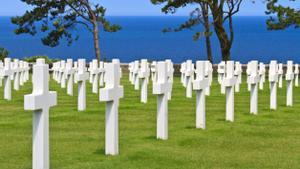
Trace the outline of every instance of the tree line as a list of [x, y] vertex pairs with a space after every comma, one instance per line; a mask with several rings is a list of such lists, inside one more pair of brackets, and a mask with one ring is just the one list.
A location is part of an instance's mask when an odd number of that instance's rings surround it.
[[[113, 24], [105, 18], [106, 14], [106, 8], [98, 3], [93, 3], [88, 0], [44, 0], [40, 1], [32, 0], [20, 0], [33, 8], [27, 11], [22, 16], [16, 16], [11, 18], [11, 22], [16, 25], [15, 34], [29, 34], [33, 36], [42, 31], [46, 36], [41, 39], [43, 44], [52, 47], [58, 46], [62, 40], [66, 40], [70, 45], [80, 37], [71, 31], [81, 26], [90, 32], [93, 39], [95, 58], [101, 60], [101, 45], [99, 41], [101, 29], [107, 32], [116, 32], [122, 29], [120, 25]], [[190, 12], [189, 17], [185, 22], [174, 28], [167, 28], [162, 31], [167, 32], [176, 32], [192, 28], [195, 32], [192, 40], [198, 40], [201, 38], [205, 38], [206, 55], [208, 60], [213, 61], [213, 55], [210, 38], [212, 34], [215, 34], [218, 40], [221, 51], [222, 60], [230, 60], [231, 56], [231, 50], [234, 39], [234, 17], [240, 10], [243, 0], [149, 0], [154, 5], [158, 5], [162, 6], [161, 12], [168, 14], [175, 14], [179, 8], [194, 7]], [[264, 0], [267, 8], [266, 13], [269, 17], [266, 22], [268, 29], [273, 30], [285, 29], [292, 26], [296, 28], [300, 27], [300, 11], [296, 8], [282, 5], [280, 0]], [[1, 54], [9, 55], [3, 48]], [[287, 0], [292, 3], [298, 0]]]

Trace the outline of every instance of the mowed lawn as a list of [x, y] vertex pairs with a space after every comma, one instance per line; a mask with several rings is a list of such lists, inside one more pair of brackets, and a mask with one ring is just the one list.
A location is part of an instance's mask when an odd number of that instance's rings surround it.
[[[104, 152], [105, 128], [105, 103], [100, 103], [97, 95], [91, 93], [92, 87], [87, 81], [87, 110], [83, 112], [77, 112], [77, 86], [74, 86], [74, 97], [68, 96], [65, 89], [61, 89], [59, 85], [51, 79], [51, 90], [57, 91], [58, 97], [58, 105], [50, 109], [50, 163], [52, 169], [89, 169], [112, 168], [237, 168], [285, 168], [300, 168], [300, 88], [294, 88], [294, 107], [286, 107], [286, 88], [278, 89], [278, 111], [269, 111], [269, 84], [265, 83], [265, 90], [259, 91], [258, 116], [249, 114], [249, 102], [250, 98], [244, 75], [240, 93], [235, 93], [235, 121], [231, 123], [225, 121], [225, 96], [220, 94], [220, 89], [215, 76], [210, 97], [206, 97], [207, 111], [207, 130], [195, 129], [195, 91], [193, 98], [189, 99], [185, 97], [185, 88], [181, 85], [179, 76], [174, 79], [172, 99], [169, 103], [169, 139], [166, 141], [156, 140], [156, 96], [152, 94], [152, 83], [149, 84], [147, 104], [140, 103], [140, 91], [135, 91], [133, 87], [128, 80], [128, 74], [124, 74], [122, 80], [124, 86], [125, 97], [120, 100], [119, 117], [119, 130], [120, 156], [105, 156]], [[13, 100], [9, 102], [3, 100], [3, 87], [1, 87], [0, 98], [0, 169], [31, 169], [32, 135], [32, 112], [23, 110], [23, 95], [31, 92], [31, 82], [27, 82], [25, 86], [19, 91], [13, 91]]]

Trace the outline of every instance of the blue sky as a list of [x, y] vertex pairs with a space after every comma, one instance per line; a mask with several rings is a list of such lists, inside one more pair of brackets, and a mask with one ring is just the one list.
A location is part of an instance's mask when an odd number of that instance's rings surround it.
[[[107, 8], [107, 14], [109, 15], [118, 16], [122, 15], [123, 16], [159, 16], [164, 15], [160, 10], [160, 6], [155, 6], [151, 4], [150, 0], [90, 0], [95, 3], [99, 2]], [[7, 0], [6, 2], [1, 4], [0, 9], [0, 16], [11, 16], [20, 15], [31, 8], [19, 0]], [[256, 3], [252, 3], [253, 0], [244, 0], [239, 15], [244, 16], [260, 16], [264, 15], [265, 8], [265, 4], [261, 2], [264, 0], [256, 0]], [[181, 16], [184, 15], [188, 15], [191, 7], [187, 7], [187, 8], [179, 10], [176, 14]], [[285, 0], [282, 2], [287, 3], [287, 0]], [[299, 4], [299, 2], [296, 3]]]

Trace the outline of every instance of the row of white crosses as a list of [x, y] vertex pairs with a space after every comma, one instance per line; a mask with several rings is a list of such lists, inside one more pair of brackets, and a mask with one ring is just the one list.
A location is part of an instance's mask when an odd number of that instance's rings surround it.
[[[24, 97], [24, 106], [25, 110], [34, 110], [33, 123], [33, 169], [45, 168], [49, 169], [49, 108], [57, 104], [57, 96], [56, 92], [49, 92], [49, 68], [44, 59], [37, 59], [36, 63], [33, 67], [33, 93]], [[114, 60], [110, 63], [107, 63], [104, 67], [105, 75], [104, 77], [105, 87], [100, 90], [100, 96], [98, 100], [106, 102], [106, 113], [105, 146], [105, 151], [107, 155], [116, 155], [119, 153], [118, 132], [118, 117], [119, 99], [124, 96], [124, 87], [120, 85], [121, 71], [119, 60]], [[172, 83], [170, 77], [169, 69], [171, 64], [169, 60], [157, 62], [151, 66], [155, 71], [153, 81], [153, 94], [157, 95], [157, 138], [165, 140], [168, 139], [168, 100], [172, 87]], [[192, 80], [192, 89], [197, 92], [196, 106], [196, 127], [205, 129], [205, 92], [209, 85], [209, 78], [206, 74], [207, 61], [197, 61], [195, 70], [196, 78]], [[226, 95], [226, 121], [234, 121], [234, 88], [238, 80], [238, 74], [240, 67], [232, 61], [227, 61], [224, 65], [225, 70], [222, 79], [222, 85], [224, 86]], [[250, 83], [251, 95], [251, 113], [257, 114], [257, 100], [258, 84], [261, 78], [258, 69], [258, 61], [251, 61], [249, 64], [249, 75], [248, 83]], [[65, 71], [65, 75], [59, 76], [65, 76], [76, 72], [75, 77], [79, 85], [79, 94], [85, 98], [85, 82], [89, 76], [87, 72], [86, 64], [84, 59], [78, 59], [77, 71]], [[288, 61], [286, 74], [287, 86], [287, 105], [292, 106], [292, 94], [294, 75], [294, 67], [292, 61]], [[278, 69], [276, 61], [270, 61], [269, 78], [271, 90], [276, 92], [276, 88]], [[144, 78], [147, 77], [142, 70], [138, 77]], [[11, 73], [7, 73], [3, 70], [2, 74], [8, 74], [6, 78], [10, 79]], [[5, 59], [5, 63], [10, 66], [9, 59]], [[62, 68], [58, 68], [56, 73], [58, 76]], [[69, 70], [70, 65], [65, 68]], [[146, 60], [141, 62], [147, 63]], [[85, 105], [81, 105], [83, 108]]]
[[[187, 61], [182, 63], [180, 68], [181, 78], [181, 82], [184, 87], [186, 87], [186, 97], [188, 98], [192, 98], [193, 82], [195, 78], [195, 73], [196, 75], [200, 73], [202, 69], [197, 69], [197, 62], [196, 64], [196, 68], [195, 70], [195, 66], [192, 61], [193, 60], [187, 60]], [[204, 75], [208, 80], [208, 85], [205, 90], [205, 95], [210, 95], [210, 87], [212, 83], [213, 77], [213, 71], [212, 64], [208, 61], [204, 61]]]
[[[258, 82], [259, 84], [259, 89], [263, 90], [263, 86], [265, 81], [265, 65], [262, 63], [259, 64], [259, 71], [258, 68], [258, 61], [250, 61], [247, 65], [247, 77], [248, 89], [251, 93], [250, 94], [250, 113], [253, 114], [257, 114], [258, 112], [257, 107], [259, 106], [257, 105], [258, 99]], [[269, 65], [269, 70], [268, 75], [269, 73], [270, 93], [270, 109], [275, 110], [277, 109], [277, 82], [279, 88], [282, 88], [284, 72], [283, 69], [283, 64], [281, 63], [278, 64], [276, 60], [272, 60]], [[287, 82], [287, 100], [286, 105], [288, 106], [292, 106], [293, 104], [293, 81], [298, 81], [297, 76], [298, 78], [299, 71], [298, 64], [293, 65], [293, 61], [288, 61], [286, 67], [287, 67], [285, 75], [285, 78]]]
[[[146, 59], [142, 59], [141, 61], [135, 61], [128, 64], [129, 76], [129, 80], [134, 86], [135, 91], [140, 89], [140, 80], [141, 82], [141, 102], [143, 103], [147, 103], [147, 93], [150, 74], [153, 82], [157, 81], [157, 62], [155, 61], [151, 63], [151, 66]], [[167, 80], [171, 88], [168, 94], [168, 100], [171, 100], [171, 98], [173, 79], [174, 69], [173, 64], [171, 60], [167, 59], [165, 61], [167, 65], [167, 73], [166, 71]]]
[[11, 82], [13, 79], [13, 89], [18, 91], [20, 88], [20, 86], [23, 86], [25, 82], [27, 82], [29, 79], [29, 72], [30, 70], [29, 63], [18, 59], [14, 59], [13, 63], [11, 60], [11, 58], [5, 58], [4, 60], [4, 64], [1, 60], [0, 63], [0, 86], [2, 86], [2, 81], [4, 78], [4, 99], [6, 100], [10, 100], [12, 99], [11, 88]]
[[[32, 167], [34, 169], [50, 169], [49, 156], [49, 108], [57, 104], [57, 93], [55, 92], [49, 91], [49, 66], [45, 63], [45, 59], [37, 59], [36, 63], [33, 67], [33, 77], [32, 81], [33, 85], [33, 89], [32, 94], [26, 95], [24, 97], [24, 109], [33, 111], [33, 120]], [[105, 151], [107, 155], [118, 155], [118, 114], [119, 100], [123, 95], [123, 88], [120, 84], [121, 71], [119, 60], [113, 60], [113, 63], [107, 63], [105, 67], [106, 76], [105, 77], [105, 87], [100, 90], [100, 96], [99, 101], [106, 101], [106, 132]], [[79, 59], [75, 76], [78, 85], [79, 99], [85, 99], [85, 83], [89, 76], [86, 67], [85, 59]], [[61, 70], [58, 66], [58, 62], [53, 65], [54, 79], [59, 80], [58, 77], [71, 75], [73, 71], [65, 71], [65, 75], [59, 75]], [[80, 109], [85, 109], [85, 102], [78, 105]], [[9, 79], [10, 73], [4, 72], [4, 74], [8, 74], [7, 78]], [[69, 70], [70, 65], [65, 68]], [[9, 63], [8, 58], [5, 63]], [[67, 78], [69, 82], [71, 78]], [[71, 63], [69, 59], [69, 63]]]

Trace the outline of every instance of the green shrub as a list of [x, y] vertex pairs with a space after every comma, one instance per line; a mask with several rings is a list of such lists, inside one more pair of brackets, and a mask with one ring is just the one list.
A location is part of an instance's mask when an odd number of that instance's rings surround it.
[[47, 56], [33, 56], [31, 57], [26, 57], [22, 60], [29, 62], [30, 63], [36, 62], [36, 59], [40, 58], [44, 58], [46, 62], [46, 63], [51, 64], [55, 62], [61, 60], [59, 59], [52, 59]]
[[0, 60], [4, 60], [4, 58], [8, 57], [9, 53], [8, 50], [7, 50], [4, 48], [0, 47]]

